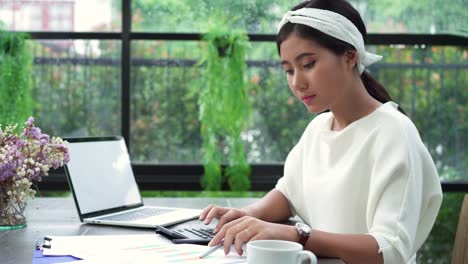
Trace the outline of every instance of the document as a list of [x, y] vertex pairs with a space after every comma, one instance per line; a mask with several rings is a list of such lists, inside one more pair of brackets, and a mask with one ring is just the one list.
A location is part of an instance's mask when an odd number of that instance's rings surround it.
[[66, 263], [82, 264], [101, 263], [110, 263], [125, 264], [136, 263], [140, 264], [151, 263], [166, 263], [181, 264], [186, 263], [215, 264], [234, 264], [247, 263], [246, 256], [239, 256], [234, 252], [230, 252], [226, 257], [221, 249], [202, 259], [198, 257], [209, 248], [208, 246], [187, 244], [173, 244], [162, 236], [153, 234], [147, 235], [118, 235], [96, 236], [50, 236], [50, 248], [43, 248], [43, 256], [71, 256], [82, 259]]

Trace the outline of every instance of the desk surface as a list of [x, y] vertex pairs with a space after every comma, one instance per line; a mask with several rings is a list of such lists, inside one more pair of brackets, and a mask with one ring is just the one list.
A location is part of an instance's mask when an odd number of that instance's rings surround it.
[[[36, 198], [30, 201], [27, 208], [27, 228], [7, 231], [0, 231], [0, 258], [2, 264], [21, 264], [32, 263], [32, 256], [37, 238], [49, 235], [63, 236], [82, 235], [107, 235], [130, 234], [145, 234], [154, 233], [153, 229], [145, 229], [118, 227], [101, 226], [82, 224], [79, 220], [73, 199], [70, 197], [66, 198]], [[146, 198], [144, 201], [145, 205], [181, 207], [185, 207], [202, 209], [211, 204], [217, 204], [222, 206], [237, 207], [243, 207], [257, 200], [254, 198]], [[344, 262], [336, 260], [320, 260], [318, 264], [335, 264]]]

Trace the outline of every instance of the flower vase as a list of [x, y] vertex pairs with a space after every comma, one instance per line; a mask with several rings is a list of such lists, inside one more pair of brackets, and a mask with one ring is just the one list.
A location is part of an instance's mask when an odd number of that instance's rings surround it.
[[23, 192], [18, 194], [17, 188], [7, 185], [0, 185], [0, 231], [4, 230], [8, 230], [22, 228], [26, 226], [26, 218], [25, 214], [26, 204], [26, 200]]
[[23, 129], [18, 129], [18, 124], [2, 126], [0, 123], [0, 230], [7, 230], [11, 229], [22, 228], [26, 226], [26, 205], [27, 201], [35, 196], [36, 192], [34, 189], [37, 187], [34, 183], [40, 182], [43, 176], [48, 176], [51, 168], [56, 169], [63, 166], [69, 162], [70, 158], [68, 147], [68, 142], [58, 137], [52, 137], [41, 132], [41, 129], [34, 125], [35, 121], [32, 116], [24, 124]]

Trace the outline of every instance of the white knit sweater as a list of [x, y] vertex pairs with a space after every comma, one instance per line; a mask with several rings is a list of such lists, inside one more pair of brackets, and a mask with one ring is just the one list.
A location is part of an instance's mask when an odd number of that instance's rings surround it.
[[382, 105], [372, 113], [352, 123], [340, 131], [331, 131], [333, 116], [331, 112], [320, 114], [309, 124], [298, 143], [290, 152], [285, 162], [284, 175], [275, 186], [288, 199], [293, 213], [300, 217], [314, 229], [330, 232], [352, 234], [369, 234], [375, 237], [384, 258], [384, 263], [415, 263], [417, 251], [427, 237], [433, 225], [442, 201], [442, 195], [440, 183], [436, 169], [430, 155], [420, 139], [417, 129], [409, 119], [398, 111], [395, 103], [389, 102]]

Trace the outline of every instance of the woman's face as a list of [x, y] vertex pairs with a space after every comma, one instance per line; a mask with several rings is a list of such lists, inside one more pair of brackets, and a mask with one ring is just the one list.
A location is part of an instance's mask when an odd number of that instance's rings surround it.
[[345, 90], [351, 81], [349, 72], [349, 64], [345, 55], [341, 56], [337, 56], [329, 50], [319, 45], [314, 41], [302, 38], [293, 32], [286, 40], [281, 43], [280, 48], [281, 63], [286, 73], [288, 84], [294, 95], [304, 103], [310, 112], [315, 113], [319, 113], [334, 108], [344, 97]]

